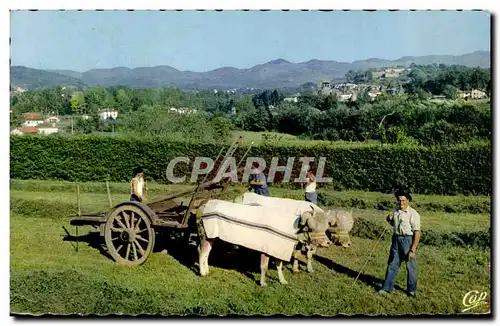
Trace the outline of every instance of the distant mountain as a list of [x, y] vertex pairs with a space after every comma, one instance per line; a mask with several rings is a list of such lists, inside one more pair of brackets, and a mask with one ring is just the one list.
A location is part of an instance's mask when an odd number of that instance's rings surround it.
[[408, 65], [412, 62], [419, 64], [434, 64], [432, 63], [441, 64], [445, 64], [462, 65], [472, 67], [490, 68], [491, 64], [491, 56], [489, 51], [477, 51], [475, 52], [458, 56], [446, 55], [433, 55], [417, 57], [405, 57], [395, 60], [403, 65]]
[[11, 84], [28, 88], [45, 87], [53, 87], [58, 85], [73, 86], [77, 87], [97, 85], [107, 86], [123, 85], [133, 87], [152, 87], [175, 86], [186, 89], [206, 89], [217, 88], [221, 89], [244, 88], [295, 88], [308, 83], [317, 83], [323, 80], [341, 79], [350, 70], [388, 67], [393, 66], [407, 66], [412, 63], [419, 64], [441, 64], [488, 68], [492, 65], [489, 51], [477, 51], [459, 56], [448, 55], [434, 55], [415, 57], [403, 57], [396, 60], [387, 60], [375, 58], [355, 61], [351, 63], [332, 61], [312, 60], [300, 63], [292, 63], [284, 59], [278, 59], [246, 69], [239, 69], [232, 67], [224, 67], [206, 72], [181, 71], [169, 66], [144, 67], [131, 69], [126, 67], [119, 67], [108, 69], [94, 69], [82, 73], [69, 70], [56, 70], [48, 71], [32, 69], [20, 66], [11, 66]]
[[41, 70], [33, 69], [21, 66], [12, 66], [10, 73], [12, 86], [18, 86], [25, 89], [40, 88], [50, 88], [60, 86], [71, 86], [80, 88], [85, 86], [83, 80], [69, 76], [70, 75]]
[[82, 73], [70, 70], [47, 70], [47, 71], [60, 74], [63, 75], [69, 76], [78, 79], [82, 79], [83, 75]]

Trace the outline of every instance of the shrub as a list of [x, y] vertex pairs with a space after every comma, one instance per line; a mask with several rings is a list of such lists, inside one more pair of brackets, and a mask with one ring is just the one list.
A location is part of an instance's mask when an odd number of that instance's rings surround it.
[[[383, 192], [389, 192], [402, 185], [409, 187], [414, 193], [451, 195], [460, 194], [490, 194], [492, 187], [491, 144], [477, 143], [452, 147], [427, 148], [412, 146], [356, 144], [347, 143], [343, 145], [318, 144], [306, 146], [302, 145], [267, 144], [253, 147], [247, 156], [254, 157], [263, 157], [269, 165], [273, 157], [280, 157], [279, 164], [285, 165], [288, 157], [296, 157], [291, 178], [299, 177], [301, 166], [300, 157], [314, 157], [316, 162], [321, 156], [326, 159], [323, 176], [332, 177], [332, 183], [323, 184], [326, 188], [341, 190], [347, 189]], [[133, 168], [139, 164], [147, 169], [147, 175], [156, 182], [168, 183], [166, 176], [166, 168], [172, 159], [178, 157], [187, 157], [191, 160], [189, 164], [180, 163], [175, 166], [174, 173], [177, 176], [185, 175], [188, 183], [194, 157], [209, 157], [215, 160], [220, 150], [220, 146], [210, 143], [170, 141], [157, 137], [139, 139], [103, 136], [80, 135], [73, 137], [61, 137], [11, 136], [10, 141], [11, 169], [9, 177], [17, 179], [44, 179], [74, 181], [129, 181]], [[233, 154], [238, 162], [247, 148], [240, 148]], [[281, 179], [278, 173], [274, 180]]]

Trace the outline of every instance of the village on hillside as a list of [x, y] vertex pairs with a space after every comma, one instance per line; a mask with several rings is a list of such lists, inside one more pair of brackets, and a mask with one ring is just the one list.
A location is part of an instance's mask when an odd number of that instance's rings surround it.
[[[45, 114], [38, 112], [27, 112], [22, 114], [21, 120], [18, 126], [11, 129], [10, 134], [13, 135], [22, 135], [26, 134], [35, 135], [48, 135], [63, 132], [72, 132], [72, 125], [75, 120], [88, 120], [92, 118], [91, 116], [86, 114], [80, 115], [74, 115], [70, 117], [62, 117], [57, 114]], [[109, 122], [115, 123], [119, 122], [118, 118], [120, 110], [111, 108], [102, 108], [97, 113], [97, 117], [99, 121], [104, 123]], [[177, 108], [171, 107], [168, 112], [182, 114], [192, 114], [197, 112], [197, 110], [183, 107]], [[12, 115], [12, 110], [10, 112]]]
[[[400, 94], [404, 93], [404, 89], [400, 83], [394, 82], [405, 74], [411, 71], [411, 68], [395, 67], [390, 67], [386, 68], [370, 70], [372, 83], [351, 83], [347, 82], [343, 83], [333, 83], [329, 81], [323, 81], [318, 86], [318, 94], [325, 96], [334, 95], [340, 102], [351, 101], [356, 101], [358, 94], [365, 92], [373, 100], [378, 96], [384, 94]], [[488, 97], [485, 91], [477, 89], [473, 89], [469, 91], [458, 90], [457, 95], [457, 99], [462, 99], [466, 100], [473, 99], [484, 99]], [[433, 95], [432, 99], [445, 99], [446, 95]]]
[[[22, 114], [21, 121], [18, 127], [13, 128], [10, 132], [11, 135], [20, 135], [29, 134], [33, 135], [37, 134], [48, 135], [58, 133], [69, 127], [71, 130], [72, 119], [78, 119], [87, 120], [91, 118], [89, 115], [83, 115], [72, 117], [69, 119], [61, 117], [57, 113], [53, 114], [45, 114], [38, 112], [27, 112]], [[99, 120], [103, 121], [116, 120], [118, 117], [118, 110], [116, 109], [105, 108], [98, 111], [98, 116]], [[12, 109], [10, 113], [12, 114]]]

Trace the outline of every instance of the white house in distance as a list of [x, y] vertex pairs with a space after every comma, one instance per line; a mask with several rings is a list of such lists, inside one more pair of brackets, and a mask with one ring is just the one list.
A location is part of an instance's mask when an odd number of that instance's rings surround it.
[[27, 127], [35, 127], [44, 122], [43, 120], [28, 120], [24, 121], [21, 125]]
[[118, 110], [109, 108], [105, 108], [98, 111], [98, 115], [101, 120], [106, 120], [110, 118], [116, 120], [118, 116]]
[[467, 98], [476, 99], [481, 99], [486, 98], [488, 97], [486, 93], [483, 91], [477, 89], [473, 89], [473, 90], [469, 92], [465, 91], [459, 91], [458, 93], [458, 97], [464, 99], [469, 99]]
[[339, 101], [346, 101], [351, 99], [353, 95], [354, 94], [340, 94], [338, 97]]
[[46, 121], [44, 122], [51, 123], [56, 123], [60, 122], [60, 118], [57, 116], [50, 116], [44, 120]]
[[473, 89], [471, 92], [471, 97], [474, 99], [478, 99], [487, 98], [487, 94], [481, 90]]
[[23, 135], [23, 132], [18, 128], [11, 130], [10, 135]]
[[22, 114], [22, 119], [23, 121], [22, 126], [25, 127], [35, 127], [38, 125], [43, 123], [44, 121], [40, 113], [34, 112], [28, 112]]
[[172, 107], [171, 109], [170, 107], [170, 112], [173, 112], [183, 114], [188, 114], [195, 113], [198, 111], [195, 109], [185, 108], [176, 108]]
[[40, 134], [44, 134], [46, 135], [56, 133], [58, 132], [58, 128], [55, 125], [55, 123], [44, 123], [37, 126], [38, 132]]

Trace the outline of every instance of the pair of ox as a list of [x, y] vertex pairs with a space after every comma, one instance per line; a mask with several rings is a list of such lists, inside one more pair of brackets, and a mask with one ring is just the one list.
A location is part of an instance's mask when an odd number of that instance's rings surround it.
[[288, 284], [282, 272], [283, 262], [293, 261], [293, 272], [299, 272], [299, 264], [298, 257], [302, 254], [307, 257], [307, 272], [313, 272], [312, 259], [318, 247], [329, 247], [333, 243], [346, 247], [350, 246], [349, 232], [352, 228], [353, 224], [352, 212], [340, 210], [329, 210], [325, 211], [316, 205], [305, 201], [263, 196], [252, 193], [246, 193], [232, 202], [217, 200], [209, 200], [199, 208], [197, 225], [200, 238], [200, 244], [198, 249], [200, 274], [204, 276], [209, 274], [208, 260], [214, 240], [218, 238], [226, 242], [260, 252], [261, 256], [260, 268], [261, 272], [260, 281], [260, 286], [266, 286], [266, 276], [270, 257], [278, 260], [277, 267], [280, 284]]

